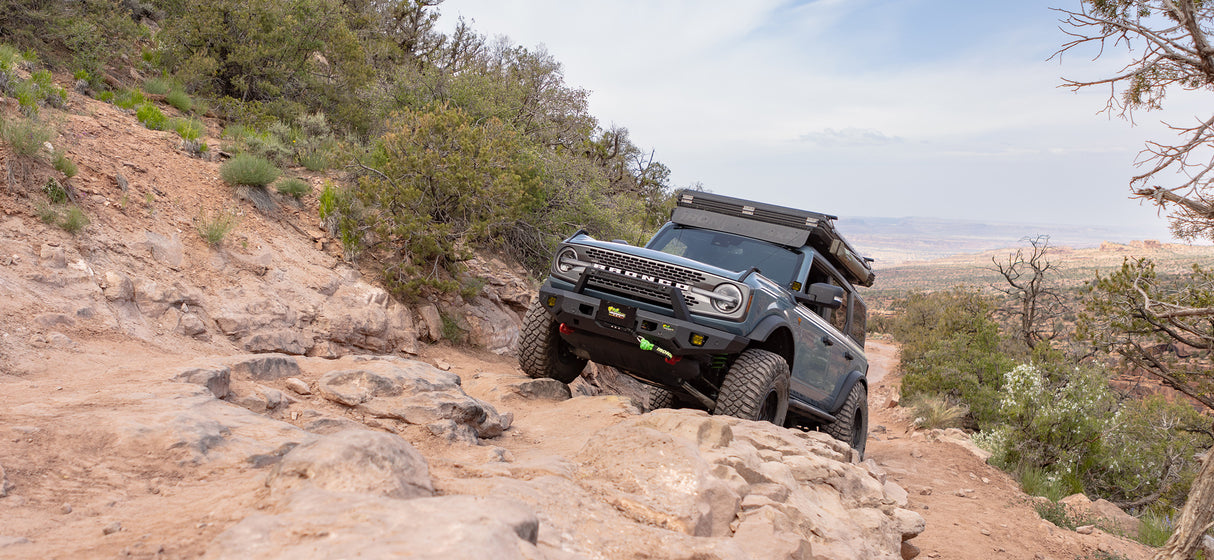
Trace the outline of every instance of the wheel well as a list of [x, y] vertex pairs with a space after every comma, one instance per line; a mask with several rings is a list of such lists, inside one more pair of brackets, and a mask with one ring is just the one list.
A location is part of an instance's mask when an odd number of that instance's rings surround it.
[[772, 352], [784, 358], [789, 367], [790, 371], [794, 369], [793, 365], [795, 353], [794, 342], [791, 331], [785, 327], [780, 327], [771, 332], [765, 340], [752, 342], [749, 348], [757, 348]]

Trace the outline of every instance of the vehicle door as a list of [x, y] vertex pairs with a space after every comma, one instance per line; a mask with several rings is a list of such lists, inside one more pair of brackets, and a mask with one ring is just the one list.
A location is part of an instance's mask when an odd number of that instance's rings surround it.
[[[828, 406], [839, 382], [850, 370], [846, 364], [855, 357], [841, 332], [845, 332], [849, 316], [851, 293], [844, 288], [843, 305], [835, 309], [818, 306], [798, 305], [796, 313], [800, 326], [797, 332], [800, 364], [796, 367], [792, 387], [800, 398], [820, 407]], [[815, 253], [807, 280], [800, 290], [805, 291], [813, 283], [829, 283], [844, 287], [838, 273]]]

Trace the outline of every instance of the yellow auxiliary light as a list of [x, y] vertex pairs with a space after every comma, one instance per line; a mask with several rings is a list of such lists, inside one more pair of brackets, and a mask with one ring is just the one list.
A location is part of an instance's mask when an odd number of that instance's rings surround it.
[[552, 307], [556, 305], [557, 299], [555, 296], [549, 296], [546, 303], [547, 307]]
[[694, 346], [699, 347], [704, 345], [707, 339], [708, 338], [704, 336], [699, 334], [692, 334], [690, 337], [690, 343]]

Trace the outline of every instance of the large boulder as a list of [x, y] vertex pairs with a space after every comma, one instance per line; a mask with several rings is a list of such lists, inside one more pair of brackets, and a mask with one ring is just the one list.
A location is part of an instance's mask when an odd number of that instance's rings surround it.
[[434, 495], [427, 462], [410, 444], [395, 434], [359, 429], [352, 429], [335, 433], [296, 447], [283, 456], [266, 482], [274, 494], [283, 495], [304, 486], [312, 486], [333, 491], [370, 493], [392, 498], [406, 499]]
[[496, 437], [509, 427], [512, 421], [511, 414], [502, 415], [490, 404], [467, 395], [463, 390], [458, 376], [421, 362], [408, 360], [365, 360], [356, 368], [331, 371], [318, 380], [318, 393], [326, 399], [377, 418], [393, 420], [406, 424], [427, 426], [433, 433], [451, 440], [472, 444], [478, 443], [480, 438]]

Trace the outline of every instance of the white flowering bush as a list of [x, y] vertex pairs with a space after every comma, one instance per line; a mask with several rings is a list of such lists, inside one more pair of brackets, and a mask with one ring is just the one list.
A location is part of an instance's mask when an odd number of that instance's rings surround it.
[[998, 407], [999, 421], [994, 428], [985, 431], [976, 441], [994, 454], [992, 462], [1008, 470], [1017, 471], [1036, 469], [1073, 478], [1087, 471], [1101, 462], [1104, 434], [1115, 419], [1116, 399], [1102, 370], [1086, 367], [1076, 367], [1063, 375], [1032, 364], [1020, 364], [1005, 374]]

